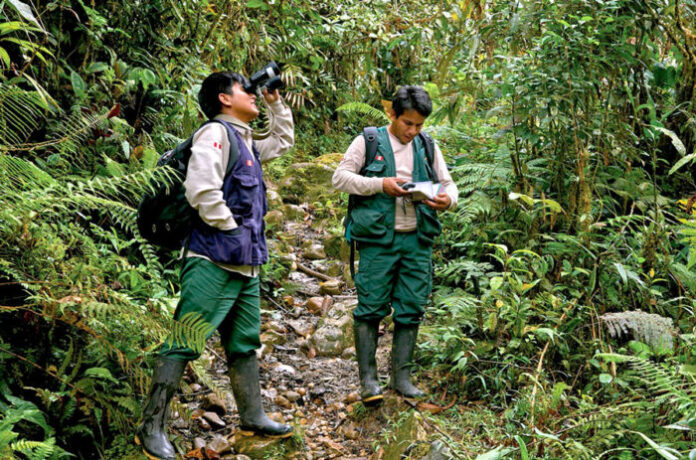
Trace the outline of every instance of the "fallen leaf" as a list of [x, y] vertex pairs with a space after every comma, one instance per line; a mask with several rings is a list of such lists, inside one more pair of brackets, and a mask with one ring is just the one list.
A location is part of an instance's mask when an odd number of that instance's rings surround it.
[[427, 411], [433, 414], [437, 414], [446, 410], [454, 406], [457, 401], [455, 397], [452, 402], [444, 406], [434, 404], [421, 401], [417, 402], [417, 408], [422, 411]]

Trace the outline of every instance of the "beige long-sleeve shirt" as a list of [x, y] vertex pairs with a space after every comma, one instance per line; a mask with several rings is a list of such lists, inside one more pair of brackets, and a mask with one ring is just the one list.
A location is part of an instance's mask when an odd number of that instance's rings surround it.
[[[337, 189], [350, 194], [368, 196], [383, 192], [382, 184], [383, 178], [366, 177], [359, 174], [365, 162], [366, 147], [364, 137], [361, 135], [356, 137], [348, 148], [334, 174], [332, 180], [333, 186]], [[395, 161], [397, 177], [412, 182], [413, 164], [413, 153], [412, 142], [403, 144], [389, 132], [389, 138]], [[452, 179], [439, 146], [435, 143], [434, 157], [432, 166], [451, 201], [449, 209], [456, 207], [458, 197], [458, 188]], [[417, 226], [416, 212], [414, 204], [404, 197], [396, 197], [395, 230], [399, 232], [408, 232], [416, 230]]]
[[[192, 151], [184, 184], [187, 199], [193, 208], [197, 210], [202, 220], [207, 224], [223, 231], [231, 230], [237, 227], [232, 212], [225, 202], [222, 189], [229, 156], [230, 141], [225, 127], [219, 123], [210, 123], [201, 128], [193, 137]], [[269, 161], [282, 155], [291, 149], [294, 144], [294, 125], [291, 110], [279, 99], [269, 105], [275, 120], [270, 137], [255, 142], [262, 163]], [[249, 125], [229, 115], [221, 114], [214, 118], [230, 122], [237, 130], [251, 153], [252, 147], [252, 130]], [[258, 275], [258, 270], [251, 266], [235, 266], [214, 262], [221, 268], [253, 277]], [[208, 258], [189, 250], [185, 256]], [[215, 145], [222, 145], [221, 149]]]

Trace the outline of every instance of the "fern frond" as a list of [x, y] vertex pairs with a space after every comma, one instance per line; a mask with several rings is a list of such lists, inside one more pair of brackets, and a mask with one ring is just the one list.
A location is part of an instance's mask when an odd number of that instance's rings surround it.
[[43, 120], [43, 111], [47, 108], [38, 93], [34, 92], [26, 91], [16, 86], [12, 86], [4, 84], [0, 84], [0, 146], [8, 146], [23, 144], [28, 138], [38, 127]]
[[637, 339], [649, 345], [655, 349], [660, 349], [673, 350], [673, 336], [675, 333], [672, 319], [663, 317], [655, 314], [649, 314], [637, 309], [636, 311], [631, 311], [603, 314], [600, 318], [607, 328], [612, 337], [620, 337], [623, 335], [631, 334]]
[[207, 338], [216, 328], [209, 323], [198, 313], [191, 312], [186, 314], [180, 319], [174, 323], [171, 335], [167, 342], [168, 345], [178, 347], [187, 347], [198, 353], [202, 352], [205, 347], [205, 343]]
[[365, 103], [361, 102], [351, 102], [342, 105], [336, 109], [337, 111], [351, 114], [355, 114], [364, 115], [374, 120], [378, 120], [382, 122], [389, 122], [389, 118], [384, 111], [375, 108]]

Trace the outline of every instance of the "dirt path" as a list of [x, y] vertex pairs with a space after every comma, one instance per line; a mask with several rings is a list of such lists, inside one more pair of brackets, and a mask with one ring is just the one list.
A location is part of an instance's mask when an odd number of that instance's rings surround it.
[[[388, 423], [396, 409], [388, 407], [367, 410], [357, 401], [359, 392], [358, 374], [354, 348], [349, 348], [337, 357], [318, 357], [309, 339], [320, 321], [322, 312], [312, 312], [306, 305], [308, 297], [320, 296], [319, 279], [299, 271], [292, 271], [287, 280], [301, 288], [288, 297], [271, 299], [267, 297], [262, 301], [262, 314], [261, 385], [265, 408], [275, 420], [294, 424], [299, 434], [294, 440], [242, 448], [252, 457], [313, 459], [336, 458], [367, 459], [372, 455], [375, 437]], [[242, 445], [236, 444], [235, 432], [238, 421], [222, 351], [217, 340], [210, 341], [201, 363], [210, 362], [206, 375], [213, 378], [204, 383], [191, 372], [186, 375], [192, 393], [181, 395], [182, 409], [173, 422], [173, 432], [182, 451], [192, 453], [191, 458], [218, 458], [227, 459], [246, 458], [235, 453]], [[386, 381], [389, 369], [391, 334], [385, 331], [380, 338], [377, 356], [381, 377]], [[298, 223], [285, 223], [286, 228], [301, 235], [303, 241], [313, 240], [320, 244], [322, 235], [313, 229], [311, 220]], [[354, 290], [347, 289], [344, 282], [341, 295], [325, 297], [324, 308], [331, 303], [356, 301]], [[302, 257], [302, 250], [296, 249], [295, 254], [299, 263], [322, 272], [322, 262], [315, 263]], [[210, 404], [211, 394], [217, 394], [223, 401]], [[221, 419], [216, 421], [210, 412], [217, 412]], [[210, 450], [204, 455], [202, 448]]]

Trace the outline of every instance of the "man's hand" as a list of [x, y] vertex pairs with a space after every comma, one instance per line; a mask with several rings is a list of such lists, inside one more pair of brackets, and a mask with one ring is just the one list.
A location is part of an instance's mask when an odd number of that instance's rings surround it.
[[451, 201], [450, 197], [443, 191], [433, 198], [433, 200], [424, 200], [424, 203], [433, 208], [439, 211], [445, 210], [449, 208]]
[[396, 197], [403, 196], [410, 193], [399, 186], [409, 181], [401, 178], [388, 177], [383, 179], [383, 192], [391, 196]]
[[270, 94], [266, 88], [263, 88], [262, 93], [267, 103], [270, 104], [278, 100], [280, 96], [278, 90], [276, 89], [271, 93]]

